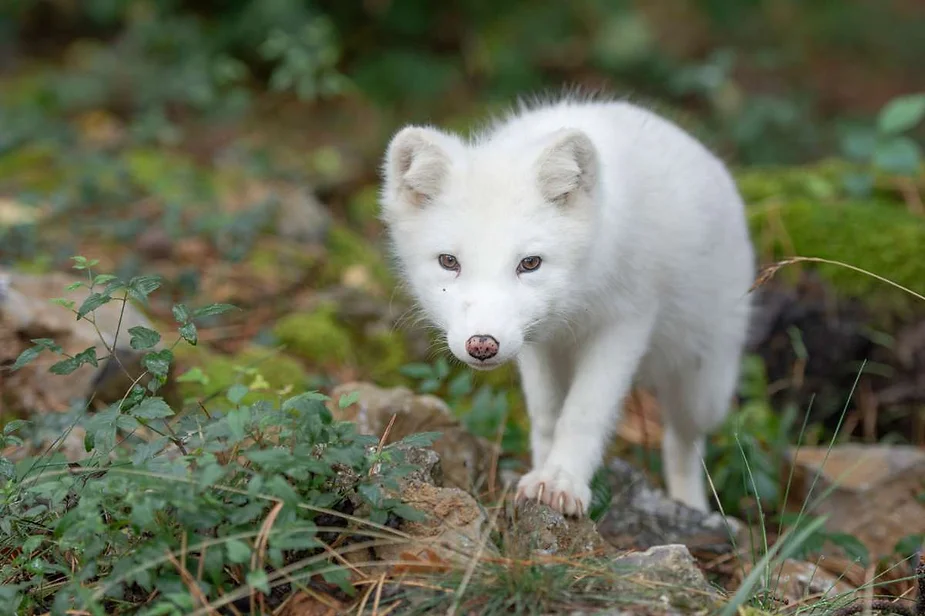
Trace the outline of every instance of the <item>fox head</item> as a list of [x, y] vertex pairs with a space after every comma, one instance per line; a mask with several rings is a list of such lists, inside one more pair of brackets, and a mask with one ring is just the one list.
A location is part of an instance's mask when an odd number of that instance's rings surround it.
[[392, 251], [406, 284], [428, 318], [445, 334], [447, 345], [455, 357], [476, 369], [492, 369], [516, 357], [523, 344], [538, 340], [575, 312], [578, 287], [588, 260], [598, 213], [599, 161], [594, 144], [582, 130], [563, 128], [531, 141], [466, 143], [457, 136], [432, 127], [408, 126], [397, 132], [387, 147], [382, 167], [381, 216], [390, 237]]

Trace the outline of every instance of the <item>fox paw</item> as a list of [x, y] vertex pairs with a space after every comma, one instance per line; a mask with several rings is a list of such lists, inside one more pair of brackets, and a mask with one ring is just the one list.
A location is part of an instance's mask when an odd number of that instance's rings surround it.
[[591, 491], [588, 485], [578, 480], [568, 472], [559, 468], [546, 467], [534, 470], [523, 476], [519, 481], [515, 501], [535, 499], [568, 516], [583, 516], [591, 500]]

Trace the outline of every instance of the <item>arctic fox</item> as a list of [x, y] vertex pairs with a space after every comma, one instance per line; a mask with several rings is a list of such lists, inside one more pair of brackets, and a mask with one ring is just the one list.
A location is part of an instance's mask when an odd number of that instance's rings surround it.
[[749, 289], [754, 279], [754, 254], [739, 193], [725, 165], [698, 141], [670, 121], [627, 101], [563, 98], [520, 107], [469, 140], [431, 126], [407, 126], [394, 135], [383, 158], [381, 212], [398, 268], [425, 316], [443, 333], [452, 355], [477, 370], [491, 369], [511, 360], [517, 364], [530, 420], [532, 470], [519, 480], [516, 499], [537, 499], [568, 515], [583, 516], [591, 502], [590, 484], [618, 422], [623, 400], [635, 382], [655, 393], [662, 413], [664, 476], [670, 497], [702, 511], [709, 510], [701, 462], [707, 435], [724, 420], [732, 401], [750, 317]]

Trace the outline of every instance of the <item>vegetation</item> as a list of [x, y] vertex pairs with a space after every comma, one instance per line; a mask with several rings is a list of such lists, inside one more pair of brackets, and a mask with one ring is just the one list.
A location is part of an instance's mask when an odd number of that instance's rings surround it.
[[[0, 5], [0, 78], [0, 265], [23, 273], [76, 272], [79, 282], [41, 298], [97, 332], [99, 343], [72, 351], [53, 335], [18, 337], [15, 357], [0, 356], [0, 390], [39, 361], [51, 358], [51, 381], [107, 365], [133, 383], [112, 402], [78, 398], [57, 413], [0, 403], [0, 603], [19, 613], [204, 614], [209, 606], [248, 614], [269, 613], [298, 595], [323, 605], [507, 613], [606, 606], [612, 593], [646, 604], [652, 593], [604, 558], [539, 561], [505, 553], [410, 588], [362, 579], [364, 549], [403, 539], [402, 524], [421, 515], [397, 498], [398, 483], [416, 469], [405, 461], [408, 445], [426, 445], [437, 435], [422, 433], [388, 444], [334, 417], [356, 401], [326, 396], [332, 384], [363, 379], [442, 397], [469, 432], [502, 446], [498, 472], [521, 467], [528, 444], [526, 419], [514, 369], [475, 374], [449, 363], [431, 332], [417, 326], [379, 241], [377, 168], [383, 145], [399, 124], [426, 120], [466, 130], [519, 95], [569, 84], [633, 94], [688, 127], [731, 163], [748, 205], [753, 236], [765, 264], [799, 255], [847, 264], [800, 262], [778, 272], [784, 284], [811, 267], [844, 299], [862, 303], [880, 346], [894, 348], [896, 331], [921, 319], [923, 293], [925, 85], [920, 76], [925, 16], [911, 0], [889, 8], [872, 3], [699, 0], [671, 4], [604, 0], [552, 1], [358, 2], [238, 0], [207, 4], [182, 0], [13, 0]], [[739, 409], [710, 441], [705, 462], [721, 508], [760, 529], [748, 550], [755, 565], [732, 592], [726, 614], [743, 606], [777, 613], [775, 567], [784, 557], [806, 558], [833, 548], [862, 566], [885, 570], [856, 538], [827, 531], [809, 503], [798, 515], [782, 510], [790, 485], [782, 459], [795, 444], [838, 444], [855, 387], [818, 403], [836, 407], [837, 426], [816, 422], [804, 405], [776, 402], [781, 387], [758, 354], [744, 361]], [[112, 305], [140, 307], [153, 326], [106, 329], [95, 314]], [[645, 459], [654, 478], [660, 463], [650, 444], [617, 440], [614, 453]], [[599, 474], [591, 516], [601, 520], [613, 495]], [[896, 562], [913, 555], [923, 538], [911, 535], [892, 549]], [[813, 361], [797, 331], [789, 331], [795, 363]], [[110, 334], [127, 341], [141, 363], [125, 365]], [[874, 367], [847, 362], [838, 369], [860, 382]], [[64, 453], [76, 434], [79, 462]], [[79, 301], [57, 298], [66, 292], [83, 293]]]

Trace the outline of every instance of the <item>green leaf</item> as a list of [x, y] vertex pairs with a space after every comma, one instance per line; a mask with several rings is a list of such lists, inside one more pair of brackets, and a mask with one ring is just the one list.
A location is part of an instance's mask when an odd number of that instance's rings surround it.
[[262, 568], [261, 570], [251, 571], [247, 573], [246, 578], [248, 585], [268, 595], [270, 592], [267, 573]]
[[83, 286], [83, 282], [79, 281], [77, 281], [66, 285], [65, 290], [68, 291], [73, 291]]
[[0, 457], [0, 477], [2, 477], [11, 480], [15, 478], [15, 467], [12, 462], [8, 459], [4, 457]]
[[93, 280], [93, 286], [106, 284], [118, 280], [116, 276], [109, 274], [100, 274], [95, 276]]
[[250, 558], [252, 553], [251, 547], [246, 543], [237, 539], [231, 539], [226, 542], [226, 550], [228, 555], [228, 559], [233, 563], [239, 564], [247, 562]]
[[418, 388], [421, 393], [432, 393], [438, 390], [441, 384], [441, 381], [436, 379], [427, 379], [420, 384]]
[[244, 397], [249, 393], [249, 389], [246, 385], [240, 384], [233, 384], [228, 391], [227, 396], [230, 401], [235, 404], [239, 404]]
[[426, 379], [433, 378], [435, 374], [434, 369], [429, 364], [421, 363], [412, 363], [402, 366], [399, 370], [402, 375], [415, 379]]
[[896, 137], [879, 144], [874, 154], [874, 164], [881, 169], [892, 173], [906, 175], [913, 175], [918, 172], [921, 156], [921, 152], [917, 144], [908, 137]]
[[841, 140], [841, 148], [846, 157], [856, 162], [868, 161], [872, 155], [877, 145], [877, 135], [875, 131], [868, 129], [855, 129], [843, 136]]
[[198, 383], [202, 385], [208, 385], [211, 379], [204, 373], [200, 367], [194, 367], [180, 375], [176, 379], [177, 382], [189, 382]]
[[129, 329], [128, 331], [131, 336], [130, 345], [133, 349], [142, 350], [152, 348], [160, 342], [161, 336], [158, 332], [148, 328], [140, 326], [136, 326]]
[[64, 298], [54, 298], [49, 301], [54, 304], [61, 306], [69, 310], [73, 310], [76, 305], [76, 301]]
[[111, 295], [95, 292], [87, 297], [81, 305], [77, 312], [77, 321], [81, 318], [105, 304], [111, 301]]
[[359, 391], [354, 391], [347, 394], [343, 394], [340, 398], [338, 403], [339, 409], [344, 409], [356, 403], [359, 399], [360, 394]]
[[227, 415], [227, 420], [228, 426], [235, 440], [239, 442], [245, 438], [246, 434], [245, 429], [251, 418], [250, 407], [238, 407], [230, 410]]
[[220, 315], [233, 310], [239, 310], [236, 306], [230, 304], [216, 303], [198, 309], [193, 312], [192, 317], [196, 318]]
[[179, 332], [182, 338], [195, 347], [198, 341], [198, 332], [194, 323], [190, 321], [184, 324], [179, 328]]
[[450, 398], [459, 398], [470, 393], [472, 390], [471, 372], [467, 370], [462, 372], [456, 377], [451, 380], [448, 385], [448, 393]]
[[911, 129], [925, 118], [925, 93], [901, 96], [894, 98], [883, 107], [878, 115], [877, 122], [879, 130], [885, 134], [894, 135]]
[[830, 542], [844, 550], [848, 557], [858, 562], [865, 568], [869, 565], [870, 559], [870, 555], [865, 545], [857, 538], [852, 535], [845, 533], [828, 533], [827, 538]]
[[89, 347], [75, 356], [58, 362], [52, 365], [49, 370], [52, 374], [61, 375], [67, 375], [72, 373], [85, 364], [90, 364], [95, 367], [98, 367], [98, 361], [96, 355], [96, 347]]
[[590, 488], [592, 493], [591, 503], [589, 503], [589, 517], [597, 523], [610, 509], [612, 498], [612, 487], [608, 477], [607, 468], [603, 467], [592, 477]]
[[351, 576], [349, 570], [345, 567], [339, 567], [335, 569], [330, 569], [323, 572], [322, 576], [326, 582], [335, 584], [344, 592], [350, 596], [353, 596], [356, 591], [351, 583]]
[[874, 186], [874, 178], [872, 174], [868, 173], [848, 173], [843, 178], [843, 186], [850, 196], [856, 198], [867, 198], [871, 193]]
[[392, 507], [391, 511], [397, 515], [411, 522], [422, 522], [427, 519], [426, 515], [422, 512], [405, 503], [401, 503]]
[[98, 361], [95, 347], [89, 347], [75, 356], [75, 358], [79, 360], [81, 364], [88, 363], [95, 367], [98, 367]]
[[135, 417], [148, 420], [159, 419], [174, 415], [173, 411], [162, 397], [150, 397], [144, 399], [140, 404], [129, 411], [130, 414]]
[[19, 370], [27, 365], [37, 358], [41, 353], [45, 349], [39, 346], [34, 346], [24, 350], [17, 358], [11, 368], [13, 372]]
[[172, 307], [172, 313], [175, 319], [179, 323], [184, 324], [188, 322], [190, 318], [190, 314], [188, 308], [183, 304], [177, 304]]
[[442, 436], [442, 432], [426, 432], [411, 434], [403, 438], [395, 444], [401, 444], [414, 447], [426, 447], [430, 446], [438, 439]]
[[173, 353], [167, 348], [157, 352], [151, 352], [145, 355], [142, 361], [144, 367], [153, 374], [161, 376], [165, 376], [168, 374], [170, 365], [173, 360]]
[[166, 437], [159, 437], [149, 442], [140, 444], [135, 447], [130, 460], [136, 465], [140, 465], [155, 457], [164, 447], [167, 443], [169, 439]]
[[31, 422], [27, 420], [18, 419], [14, 419], [6, 423], [3, 428], [3, 435], [8, 436], [30, 424]]
[[145, 302], [150, 294], [161, 286], [161, 277], [152, 275], [133, 277], [128, 283], [127, 288], [130, 295], [138, 301]]

